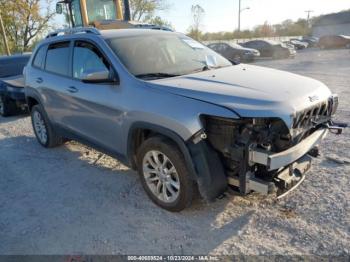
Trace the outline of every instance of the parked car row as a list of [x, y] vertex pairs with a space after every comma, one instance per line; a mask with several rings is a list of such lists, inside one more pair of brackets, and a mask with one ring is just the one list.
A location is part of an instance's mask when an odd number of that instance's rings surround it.
[[208, 47], [212, 49], [218, 53], [224, 56], [224, 57], [232, 62], [238, 62], [242, 61], [247, 62], [251, 62], [255, 60], [255, 58], [260, 56], [260, 52], [259, 51], [255, 49], [242, 47], [241, 45], [233, 43], [227, 44], [229, 43], [212, 43], [214, 44], [209, 44]]
[[234, 63], [241, 62], [250, 62], [254, 61], [258, 57], [272, 57], [275, 59], [295, 57], [296, 53], [295, 48], [280, 42], [268, 40], [254, 40], [239, 44], [229, 43], [212, 43], [207, 46], [212, 49]]
[[232, 43], [223, 43], [221, 42], [208, 44], [208, 47], [225, 57], [227, 59], [234, 63], [245, 62], [252, 62], [259, 57], [270, 57], [274, 59], [293, 58], [296, 54], [296, 50], [300, 50], [312, 47], [318, 47], [322, 49], [335, 48], [350, 48], [350, 36], [340, 35], [332, 35], [328, 36], [324, 36], [320, 38], [309, 36], [305, 36], [299, 39], [297, 38], [292, 38], [287, 41], [282, 42], [270, 40], [253, 40], [243, 43], [238, 44]]
[[245, 47], [256, 49], [260, 52], [260, 56], [263, 57], [271, 57], [275, 59], [294, 57], [296, 53], [295, 49], [288, 46], [283, 43], [275, 41], [269, 40], [253, 40], [242, 44], [241, 45]]

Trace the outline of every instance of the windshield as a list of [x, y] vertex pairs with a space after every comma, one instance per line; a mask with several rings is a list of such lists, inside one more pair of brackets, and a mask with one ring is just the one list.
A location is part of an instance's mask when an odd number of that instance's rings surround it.
[[238, 44], [234, 43], [230, 43], [229, 45], [234, 48], [238, 49], [242, 49], [242, 46]]
[[89, 22], [97, 21], [99, 20], [103, 20], [116, 19], [116, 9], [115, 4], [113, 0], [87, 0], [86, 2]]
[[74, 0], [71, 2], [72, 14], [72, 15], [75, 27], [76, 26], [83, 26], [82, 18], [81, 15], [80, 0]]
[[165, 78], [165, 74], [174, 75], [179, 75], [188, 74], [212, 68], [226, 67], [232, 65], [230, 62], [210, 49], [188, 37], [176, 34], [151, 34], [144, 35], [107, 39], [107, 42], [125, 66], [133, 75], [137, 76], [158, 73], [162, 73]]

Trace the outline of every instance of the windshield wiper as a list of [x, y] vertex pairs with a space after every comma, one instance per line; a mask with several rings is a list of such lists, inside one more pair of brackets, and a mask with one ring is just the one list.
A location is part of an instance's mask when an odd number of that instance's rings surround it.
[[168, 78], [172, 77], [181, 76], [177, 74], [172, 74], [160, 72], [155, 72], [157, 73], [148, 73], [136, 75], [137, 78], [142, 78], [140, 79], [149, 78]]

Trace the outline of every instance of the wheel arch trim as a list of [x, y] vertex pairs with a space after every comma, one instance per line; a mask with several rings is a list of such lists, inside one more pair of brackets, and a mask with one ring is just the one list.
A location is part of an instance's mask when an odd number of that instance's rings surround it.
[[127, 157], [131, 167], [135, 169], [136, 166], [134, 162], [134, 156], [136, 153], [134, 147], [133, 139], [136, 131], [139, 129], [144, 130], [148, 130], [164, 136], [169, 138], [175, 142], [178, 147], [183, 154], [185, 158], [186, 163], [190, 169], [191, 173], [195, 171], [192, 161], [191, 156], [185, 142], [181, 137], [171, 130], [165, 127], [145, 122], [140, 121], [132, 124], [129, 130], [127, 138]]
[[127, 158], [130, 166], [134, 169], [136, 169], [136, 162], [134, 157], [136, 153], [134, 150], [133, 140], [134, 132], [138, 129], [145, 130], [149, 130], [169, 138], [176, 144], [182, 153], [185, 159], [185, 163], [189, 170], [190, 178], [198, 184], [199, 191], [202, 197], [207, 201], [211, 201], [222, 194], [227, 189], [227, 178], [225, 174], [223, 165], [217, 154], [204, 139], [196, 144], [190, 139], [185, 141], [177, 134], [168, 128], [144, 122], [136, 122], [130, 127], [127, 142]]
[[25, 88], [25, 99], [28, 106], [28, 109], [31, 110], [30, 104], [29, 103], [30, 99], [33, 99], [37, 101], [39, 103], [37, 104], [43, 105], [42, 100], [40, 96], [37, 92], [38, 91], [35, 91], [29, 88]]

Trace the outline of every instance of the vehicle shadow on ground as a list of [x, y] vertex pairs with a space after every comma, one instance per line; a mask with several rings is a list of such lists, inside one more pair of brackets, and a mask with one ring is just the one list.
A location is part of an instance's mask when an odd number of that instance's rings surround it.
[[22, 114], [17, 114], [13, 116], [5, 117], [0, 116], [0, 124], [4, 123], [8, 123], [16, 121], [19, 119], [28, 117], [30, 115], [27, 113], [20, 113]]
[[[87, 147], [75, 142], [69, 142], [59, 148], [47, 149], [40, 146], [32, 135], [0, 139], [0, 206], [9, 211], [0, 213], [0, 227], [5, 239], [0, 253], [25, 254], [64, 254], [71, 253], [94, 254], [130, 253], [137, 254], [193, 254], [194, 251], [203, 254], [208, 254], [228, 239], [237, 238], [254, 216], [254, 209], [242, 208], [242, 204], [231, 204], [237, 197], [233, 196], [208, 204], [197, 198], [191, 207], [180, 213], [173, 213], [163, 210], [152, 203], [142, 188], [137, 173], [123, 166], [119, 162]], [[17, 161], [20, 165], [6, 164]], [[22, 218], [19, 222], [12, 218]]]

